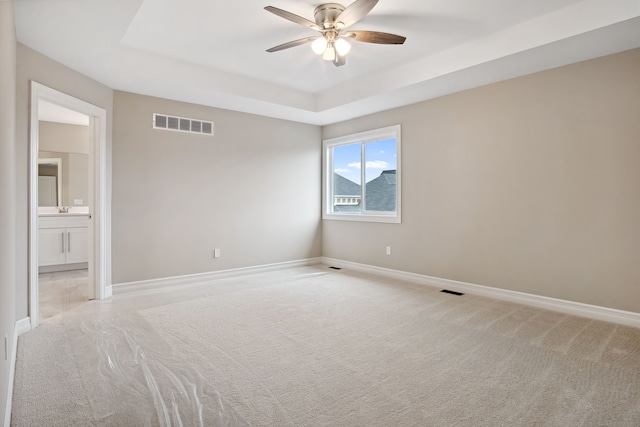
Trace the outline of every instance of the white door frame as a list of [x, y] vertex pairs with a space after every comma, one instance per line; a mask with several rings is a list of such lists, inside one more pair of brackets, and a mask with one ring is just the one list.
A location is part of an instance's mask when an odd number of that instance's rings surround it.
[[39, 101], [43, 100], [89, 116], [92, 135], [89, 151], [90, 172], [89, 183], [89, 267], [89, 298], [102, 300], [109, 297], [108, 293], [111, 289], [107, 276], [107, 250], [110, 234], [107, 229], [106, 218], [107, 207], [106, 194], [106, 110], [31, 80], [30, 139], [30, 183], [29, 206], [29, 314], [32, 328], [39, 326], [38, 293], [38, 202], [37, 198], [39, 133], [38, 119], [39, 115]]

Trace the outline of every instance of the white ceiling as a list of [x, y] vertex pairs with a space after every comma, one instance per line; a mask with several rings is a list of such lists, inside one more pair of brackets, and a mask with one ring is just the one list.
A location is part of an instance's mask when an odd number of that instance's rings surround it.
[[321, 125], [335, 122], [538, 71], [633, 48], [640, 47], [640, 0], [381, 0], [367, 16], [350, 28], [394, 33], [408, 37], [405, 45], [389, 46], [354, 42], [346, 65], [338, 68], [314, 54], [308, 45], [273, 53], [264, 52], [267, 48], [318, 33], [267, 12], [262, 8], [271, 5], [313, 20], [313, 9], [322, 2], [317, 0], [15, 0], [17, 37], [20, 42], [114, 89]]
[[89, 116], [43, 100], [38, 100], [38, 120], [43, 121], [61, 123], [85, 126], [89, 126], [90, 117]]

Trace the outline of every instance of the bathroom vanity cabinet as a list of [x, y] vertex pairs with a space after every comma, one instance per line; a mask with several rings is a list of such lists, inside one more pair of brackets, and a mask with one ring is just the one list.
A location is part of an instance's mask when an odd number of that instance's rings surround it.
[[38, 244], [39, 266], [61, 266], [88, 262], [88, 215], [84, 214], [80, 215], [76, 214], [59, 214], [55, 215], [39, 215], [39, 237]]

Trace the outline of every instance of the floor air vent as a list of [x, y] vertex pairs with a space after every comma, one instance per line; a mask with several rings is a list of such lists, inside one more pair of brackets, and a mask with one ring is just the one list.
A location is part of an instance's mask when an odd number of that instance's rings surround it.
[[441, 292], [453, 295], [460, 296], [465, 294], [463, 293], [462, 293], [445, 289], [443, 290], [441, 290]]
[[210, 121], [173, 116], [155, 113], [153, 115], [153, 128], [167, 130], [197, 134], [213, 136], [214, 132], [214, 123]]

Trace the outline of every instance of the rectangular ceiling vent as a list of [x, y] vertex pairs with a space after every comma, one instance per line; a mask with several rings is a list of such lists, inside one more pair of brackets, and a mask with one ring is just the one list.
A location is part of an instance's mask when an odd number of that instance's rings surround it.
[[197, 134], [214, 136], [214, 123], [210, 121], [173, 116], [155, 113], [153, 115], [153, 129], [160, 129]]

